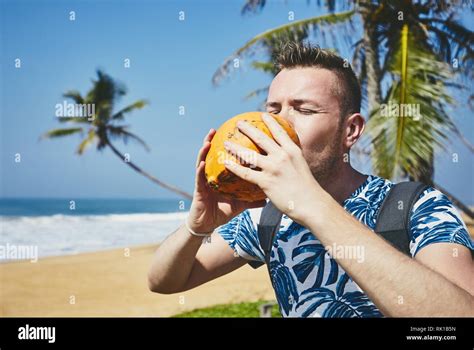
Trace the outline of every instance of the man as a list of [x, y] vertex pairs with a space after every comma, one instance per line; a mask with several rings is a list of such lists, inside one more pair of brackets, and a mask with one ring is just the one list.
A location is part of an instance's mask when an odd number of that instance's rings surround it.
[[[252, 160], [254, 167], [228, 162], [225, 167], [236, 175], [260, 186], [272, 203], [285, 214], [273, 245], [270, 260], [271, 279], [283, 316], [360, 317], [403, 316], [474, 316], [474, 265], [471, 255], [474, 245], [458, 212], [444, 194], [431, 187], [424, 191], [415, 203], [410, 216], [411, 258], [403, 254], [373, 232], [378, 211], [383, 200], [393, 185], [390, 181], [371, 175], [363, 175], [351, 167], [348, 157], [349, 151], [363, 133], [364, 120], [360, 114], [360, 87], [352, 69], [337, 55], [307, 44], [288, 43], [275, 61], [280, 70], [270, 86], [267, 102], [267, 111], [281, 115], [294, 127], [301, 141], [300, 149], [272, 117], [263, 118], [276, 141], [246, 123], [239, 124], [238, 128], [264, 150], [266, 155], [255, 154], [251, 150], [229, 143], [226, 150], [240, 159]], [[157, 293], [175, 293], [190, 289], [237, 269], [250, 261], [265, 261], [258, 241], [257, 226], [264, 201], [253, 203], [224, 200], [207, 186], [204, 172], [205, 158], [215, 131], [211, 129], [198, 154], [194, 197], [186, 223], [164, 241], [157, 251], [149, 273], [149, 288]], [[212, 233], [211, 244], [202, 244], [202, 237], [195, 234]], [[358, 254], [336, 254], [342, 246], [343, 253], [352, 247]]]

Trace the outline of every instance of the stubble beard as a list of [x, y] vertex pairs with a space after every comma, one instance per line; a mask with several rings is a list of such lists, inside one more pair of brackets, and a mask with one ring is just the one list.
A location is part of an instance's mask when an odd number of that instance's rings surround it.
[[341, 150], [340, 138], [342, 130], [340, 129], [333, 140], [331, 145], [329, 148], [325, 147], [322, 152], [312, 151], [307, 159], [311, 160], [308, 163], [313, 176], [324, 189], [327, 183], [336, 177], [339, 170], [342, 153]]

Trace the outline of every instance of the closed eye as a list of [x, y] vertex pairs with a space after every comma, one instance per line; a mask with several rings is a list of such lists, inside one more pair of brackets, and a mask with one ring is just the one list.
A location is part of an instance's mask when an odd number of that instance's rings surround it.
[[277, 114], [281, 111], [274, 110], [267, 110], [267, 113]]
[[[302, 114], [307, 115], [315, 114], [319, 113], [323, 113], [322, 112], [314, 110], [308, 109], [299, 108], [295, 108], [295, 110]], [[267, 113], [277, 114], [281, 111], [279, 110], [267, 110]]]
[[296, 110], [302, 114], [308, 115], [313, 114], [319, 113], [317, 111], [306, 109], [298, 109]]

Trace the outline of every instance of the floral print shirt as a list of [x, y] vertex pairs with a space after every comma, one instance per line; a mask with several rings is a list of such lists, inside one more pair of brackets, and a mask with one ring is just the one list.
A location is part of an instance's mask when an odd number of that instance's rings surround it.
[[[284, 214], [272, 248], [270, 262], [271, 279], [282, 316], [289, 317], [383, 317], [380, 311], [361, 289], [332, 257], [313, 233]], [[474, 244], [457, 210], [445, 195], [430, 186], [420, 196], [414, 204], [410, 216], [410, 231], [411, 235], [410, 250], [413, 258], [421, 249], [429, 245], [440, 242], [456, 243], [474, 250]], [[246, 210], [218, 229], [221, 236], [225, 239], [238, 255], [250, 261], [264, 261], [264, 255], [258, 240], [257, 228], [262, 208]], [[364, 183], [355, 190], [343, 203], [344, 209], [373, 231], [375, 228], [378, 211], [386, 195], [394, 184], [388, 180], [370, 174]]]

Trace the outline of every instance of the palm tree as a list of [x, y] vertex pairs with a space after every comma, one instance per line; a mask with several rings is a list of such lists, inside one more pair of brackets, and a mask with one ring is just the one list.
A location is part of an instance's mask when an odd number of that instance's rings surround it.
[[[363, 96], [363, 103], [369, 114], [368, 133], [370, 137], [363, 142], [361, 152], [371, 156], [375, 173], [383, 177], [399, 180], [404, 177], [434, 185], [439, 188], [462, 210], [473, 219], [474, 212], [465, 204], [433, 182], [434, 172], [434, 154], [437, 149], [445, 149], [450, 137], [459, 138], [472, 152], [474, 148], [464, 137], [446, 111], [455, 102], [446, 92], [447, 87], [463, 93], [465, 89], [462, 79], [472, 80], [474, 60], [474, 34], [457, 21], [456, 16], [463, 5], [456, 6], [444, 1], [438, 3], [423, 1], [400, 0], [388, 1], [374, 1], [342, 2], [328, 1], [324, 4], [331, 13], [292, 22], [266, 31], [251, 39], [228, 58], [214, 74], [213, 83], [217, 85], [232, 71], [234, 59], [252, 55], [260, 48], [271, 55], [275, 47], [273, 43], [285, 38], [296, 38], [300, 41], [312, 37], [319, 39], [327, 46], [327, 36], [332, 40], [328, 43], [337, 50], [349, 46], [352, 53], [352, 63], [360, 78]], [[397, 104], [411, 104], [420, 106], [422, 121], [416, 121], [404, 115], [398, 118], [382, 118], [381, 109], [391, 102]], [[265, 5], [265, 0], [248, 0], [243, 7], [243, 13], [261, 11]], [[270, 62], [254, 63], [253, 67], [274, 74], [269, 67]], [[254, 96], [267, 90], [260, 89], [249, 96]], [[354, 27], [354, 23], [360, 23], [361, 30]], [[334, 33], [337, 28], [340, 35], [336, 37]]]
[[129, 126], [118, 124], [124, 121], [125, 116], [131, 112], [142, 108], [147, 105], [147, 100], [139, 100], [116, 112], [113, 112], [115, 104], [120, 98], [126, 94], [126, 90], [123, 85], [115, 81], [108, 75], [99, 70], [97, 72], [98, 79], [93, 81], [93, 86], [84, 98], [78, 91], [68, 91], [63, 96], [72, 100], [76, 105], [87, 106], [95, 106], [94, 114], [88, 118], [83, 116], [70, 116], [58, 118], [60, 122], [65, 122], [80, 125], [76, 127], [54, 129], [47, 132], [41, 136], [41, 139], [48, 138], [54, 138], [77, 134], [87, 134], [77, 148], [77, 154], [82, 155], [89, 146], [95, 143], [98, 150], [102, 150], [107, 147], [125, 163], [134, 170], [160, 186], [189, 199], [193, 198], [190, 194], [172, 185], [166, 183], [160, 180], [148, 173], [132, 162], [111, 143], [111, 139], [122, 139], [126, 144], [129, 139], [137, 142], [141, 145], [148, 151], [149, 147], [142, 139], [128, 130]]

